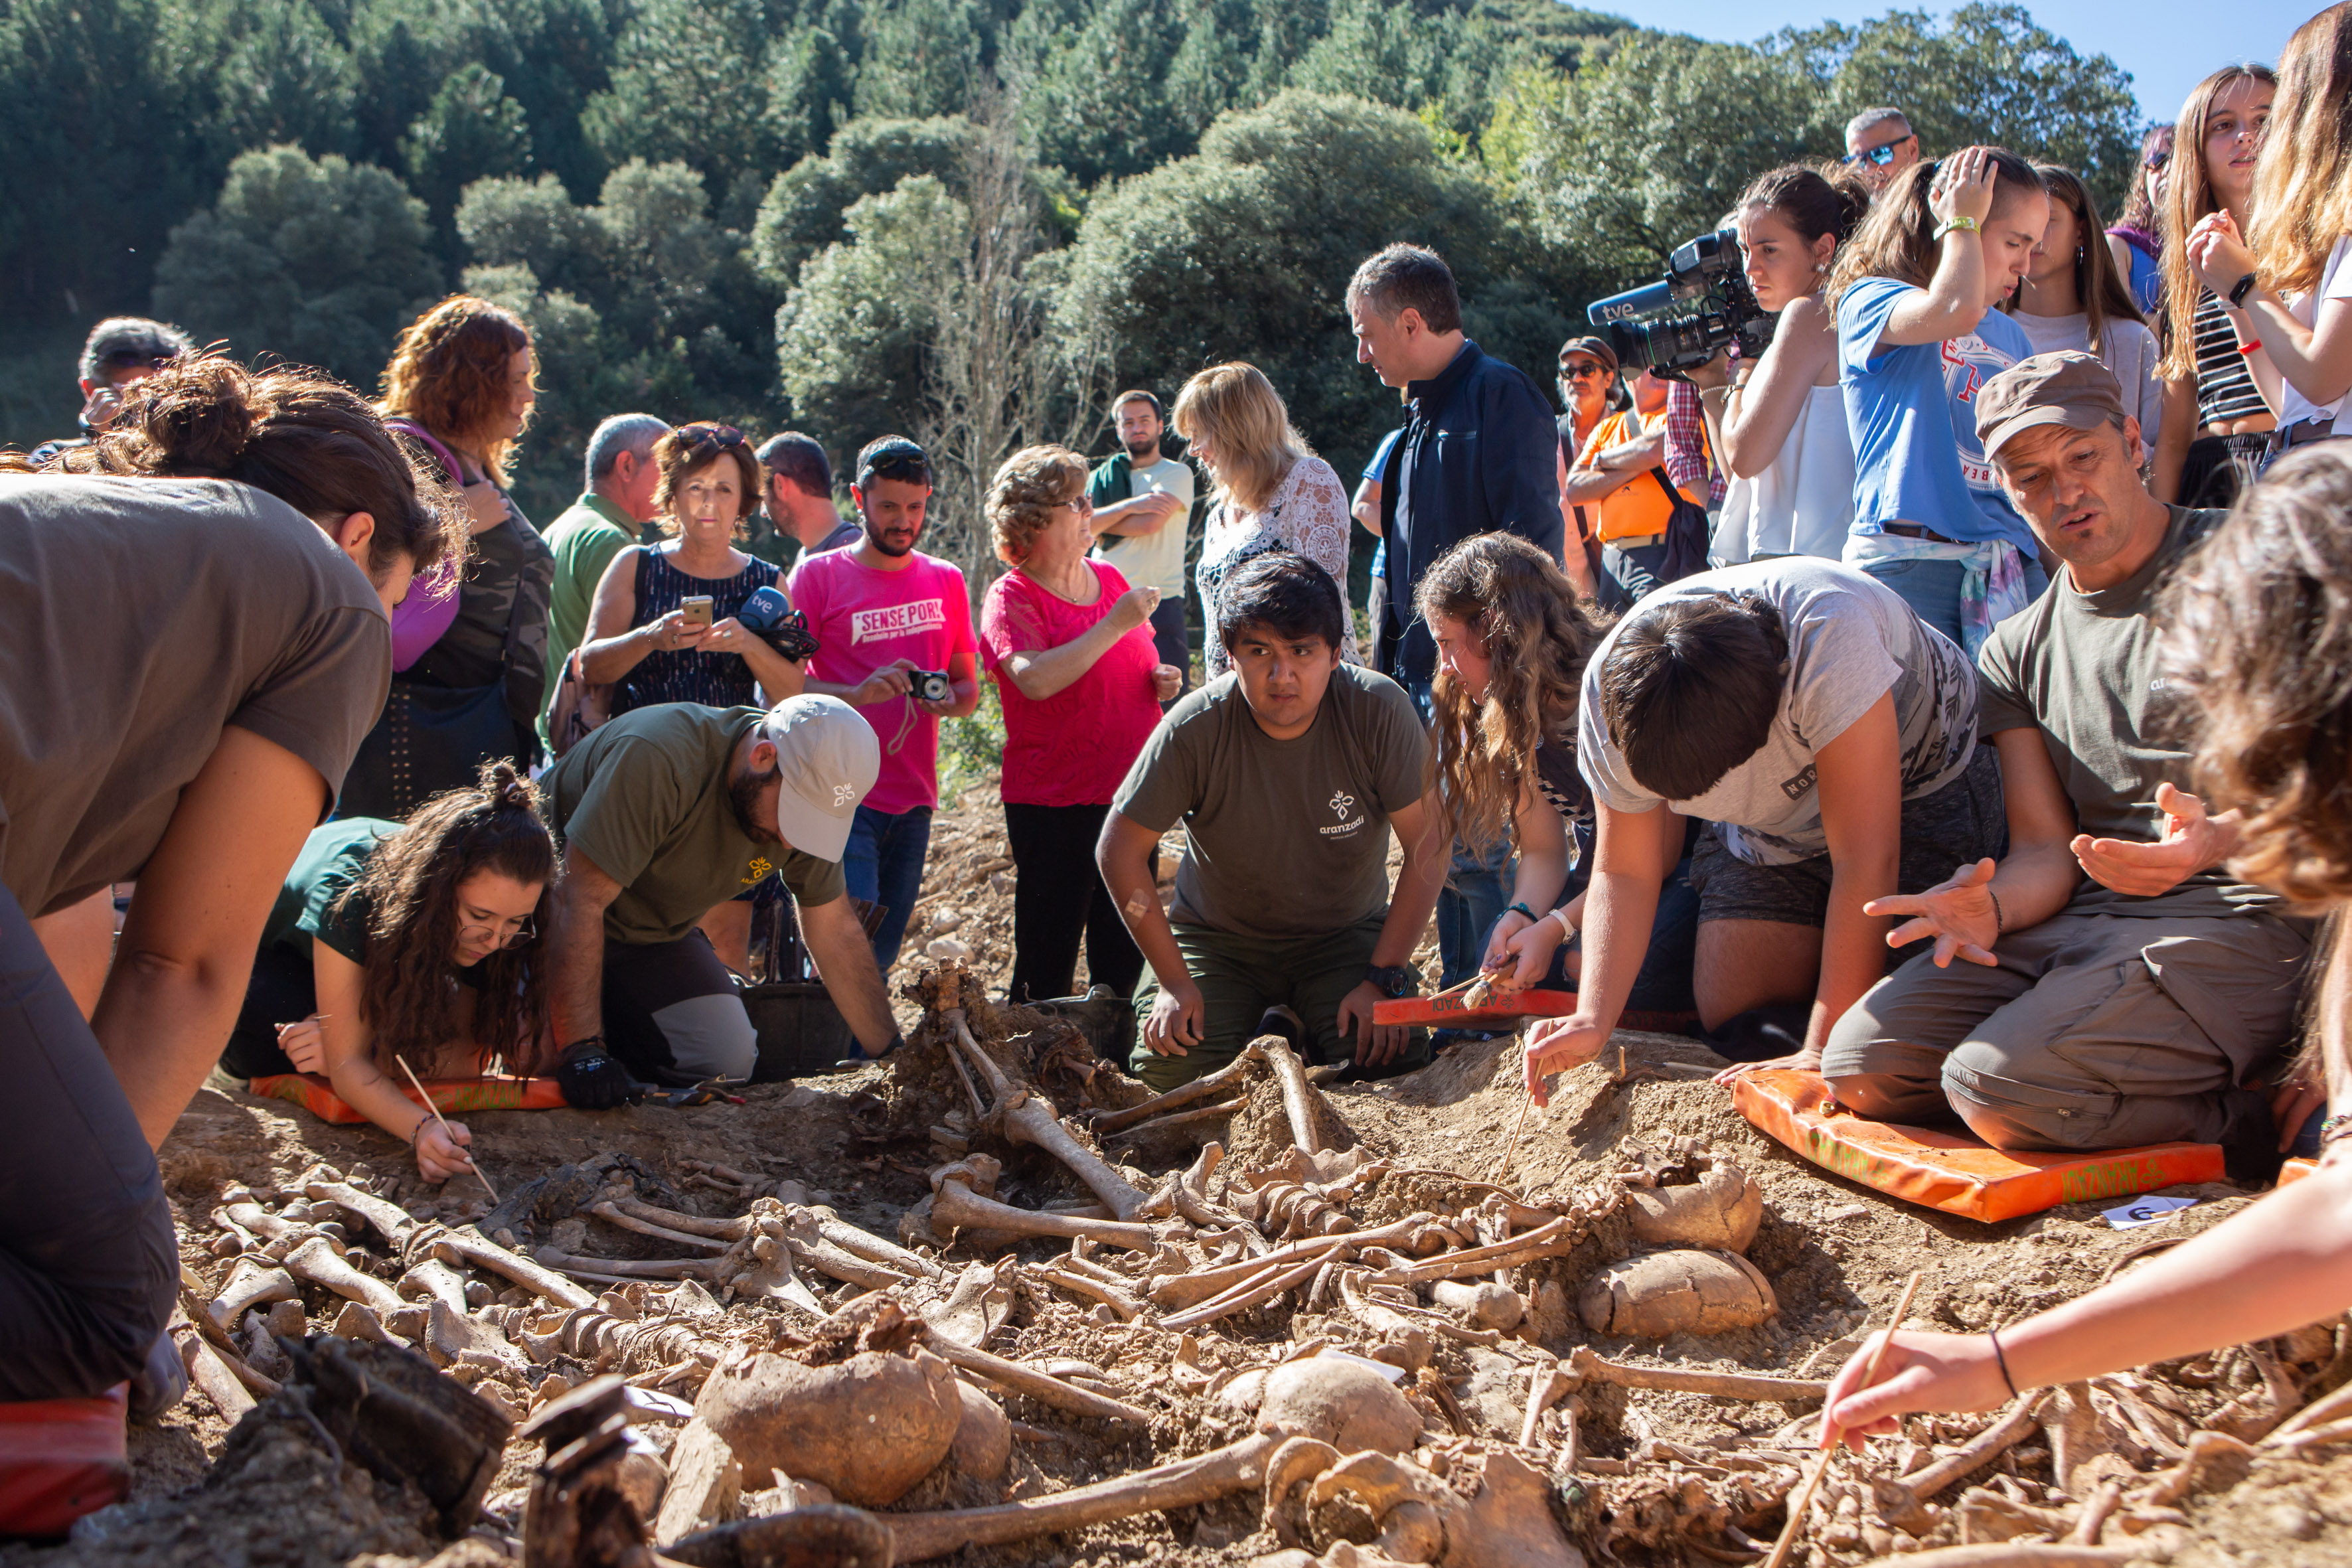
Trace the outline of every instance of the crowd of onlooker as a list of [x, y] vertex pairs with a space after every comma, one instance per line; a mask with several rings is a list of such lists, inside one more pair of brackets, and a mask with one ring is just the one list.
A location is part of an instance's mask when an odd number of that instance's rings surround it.
[[[1762, 173], [1723, 221], [1769, 335], [1697, 364], [1643, 363], [1653, 337], [1604, 329], [1561, 345], [1557, 397], [1466, 337], [1454, 279], [1436, 249], [1399, 243], [1364, 260], [1342, 294], [1360, 357], [1404, 411], [1350, 491], [1258, 368], [1237, 361], [1113, 401], [1108, 459], [1041, 445], [1008, 456], [982, 503], [1002, 572], [983, 590], [922, 545], [935, 489], [929, 455], [902, 435], [866, 441], [840, 477], [814, 438], [618, 413], [588, 438], [580, 500], [541, 531], [509, 488], [538, 373], [526, 323], [480, 298], [446, 299], [403, 331], [375, 402], [302, 368], [249, 372], [153, 321], [102, 322], [82, 357], [83, 435], [0, 465], [0, 968], [17, 1009], [0, 1027], [37, 1081], [16, 1098], [0, 1317], [29, 1349], [0, 1369], [0, 1398], [107, 1384], [148, 1359], [176, 1264], [151, 1152], [206, 1074], [319, 1079], [441, 1179], [467, 1168], [468, 1129], [426, 1113], [403, 1082], [508, 1073], [552, 1079], [575, 1107], [701, 1096], [759, 1068], [746, 977], [820, 981], [867, 1061], [901, 1046], [884, 984], [922, 896], [945, 721], [1000, 694], [1003, 822], [1014, 871], [1013, 1002], [1063, 997], [1086, 978], [1133, 1001], [1136, 1074], [1172, 1088], [1273, 1030], [1360, 1078], [1403, 1071], [1448, 1042], [1378, 1011], [1439, 983], [1574, 994], [1528, 1041], [1530, 1094], [1632, 1020], [1702, 1035], [1736, 1065], [1812, 1069], [1851, 1110], [2029, 1150], [2216, 1142], [2242, 1179], [2351, 1126], [2315, 1067], [2285, 1063], [2336, 849], [2298, 846], [2342, 792], [2338, 617], [2341, 533], [2352, 461], [2333, 441], [2352, 363], [2352, 4], [2300, 28], [2279, 65], [2218, 70], [2147, 143], [2125, 214], [2109, 228], [2077, 174], [1990, 147], [1926, 150], [1899, 109], [1856, 116], [1842, 163]], [[1346, 600], [1352, 525], [1379, 538], [1363, 621]], [[130, 638], [89, 637], [94, 584]], [[1159, 890], [1161, 839], [1182, 827], [1171, 898]], [[2228, 715], [2284, 691], [2264, 733]], [[2182, 738], [2200, 706], [2229, 752]], [[1412, 962], [1434, 918], [1440, 973]]]

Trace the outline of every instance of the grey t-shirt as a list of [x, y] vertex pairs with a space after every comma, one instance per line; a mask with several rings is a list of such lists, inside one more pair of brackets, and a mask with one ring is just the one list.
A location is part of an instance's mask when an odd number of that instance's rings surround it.
[[320, 773], [331, 799], [385, 702], [393, 660], [387, 616], [365, 576], [311, 521], [262, 490], [226, 481], [37, 475], [0, 477], [0, 878], [29, 916], [45, 915], [139, 872], [161, 840], [181, 796], [232, 725], [288, 749]]
[[1388, 678], [1344, 664], [1336, 668], [1312, 728], [1293, 741], [1266, 736], [1249, 710], [1235, 675], [1227, 674], [1188, 695], [1169, 712], [1135, 762], [1114, 800], [1112, 809], [1156, 833], [1184, 821], [1187, 847], [1177, 875], [1172, 921], [1271, 942], [1329, 934], [1386, 909], [1388, 816], [1422, 799], [1428, 741], [1409, 696]]
[[[1752, 865], [1790, 864], [1823, 855], [1829, 849], [1818, 797], [1815, 753], [1860, 719], [1883, 696], [1892, 696], [1899, 733], [1902, 799], [1914, 800], [1943, 787], [1965, 771], [1977, 741], [1978, 683], [1962, 650], [1922, 622], [1896, 594], [1858, 569], [1836, 562], [1791, 555], [1685, 577], [1643, 599], [1604, 639], [1587, 667], [1580, 700], [1579, 766], [1598, 798], [1613, 810], [1637, 814], [1666, 803], [1684, 815], [1720, 823], [1727, 848]], [[1669, 801], [1637, 784], [1602, 720], [1601, 675], [1623, 630], [1680, 599], [1742, 592], [1759, 595], [1778, 609], [1789, 641], [1789, 668], [1778, 709], [1764, 746], [1696, 799]]]
[[[2037, 729], [2084, 834], [2151, 843], [2163, 836], [2163, 815], [2149, 805], [2160, 782], [2188, 786], [2188, 755], [2161, 742], [2165, 707], [2157, 667], [2158, 627], [2151, 613], [2155, 597], [2169, 568], [2227, 514], [2173, 507], [2164, 543], [2138, 574], [2111, 587], [2085, 594], [2062, 571], [2040, 600], [1998, 626], [1979, 652], [1983, 731], [1988, 737], [2012, 729]], [[2283, 901], [2270, 890], [2237, 881], [2217, 866], [2153, 898], [2122, 894], [2085, 876], [2068, 908], [2128, 916], [2210, 917], [2249, 906], [2277, 910]]]
[[1181, 504], [1160, 530], [1150, 534], [1108, 536], [1098, 542], [1094, 554], [1117, 567], [1132, 585], [1159, 587], [1164, 600], [1181, 604], [1185, 595], [1185, 563], [1190, 513], [1194, 495], [1194, 475], [1190, 466], [1177, 458], [1163, 457], [1153, 464], [1134, 466], [1129, 472], [1129, 495], [1139, 497], [1163, 491], [1176, 495]]

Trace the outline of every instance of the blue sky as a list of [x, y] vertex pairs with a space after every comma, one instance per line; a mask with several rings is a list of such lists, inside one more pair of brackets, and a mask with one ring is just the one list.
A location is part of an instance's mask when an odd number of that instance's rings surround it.
[[[2107, 0], [2027, 0], [2037, 24], [2068, 40], [2081, 55], [2105, 53], [2132, 75], [2143, 110], [2151, 118], [2172, 120], [2193, 84], [2218, 66], [2242, 58], [2273, 63], [2292, 31], [2322, 6], [2314, 0], [2234, 0], [2225, 7], [2186, 0], [2137, 0], [2126, 7]], [[1896, 8], [1893, 4], [1859, 5], [1806, 0], [1670, 0], [1636, 6], [1609, 5], [1606, 0], [1582, 0], [1588, 5], [1625, 15], [1643, 26], [1726, 41], [1749, 41], [1790, 26], [1812, 26], [1828, 19], [1853, 24]], [[2215, 18], [2223, 14], [2231, 20], [2229, 35], [2216, 37]], [[1928, 2], [1922, 8], [1947, 16], [1953, 6]]]

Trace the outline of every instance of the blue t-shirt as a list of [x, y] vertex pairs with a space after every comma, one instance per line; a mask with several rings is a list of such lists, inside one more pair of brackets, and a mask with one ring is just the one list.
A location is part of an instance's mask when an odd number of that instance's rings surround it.
[[1391, 452], [1403, 432], [1402, 426], [1389, 432], [1381, 439], [1360, 477], [1364, 479], [1379, 479]]
[[1882, 346], [1879, 340], [1898, 300], [1921, 290], [1898, 279], [1873, 278], [1852, 284], [1841, 294], [1836, 310], [1841, 382], [1855, 457], [1853, 532], [1877, 533], [1883, 521], [1916, 522], [1950, 539], [1972, 543], [2000, 539], [2029, 553], [2037, 549], [2030, 530], [2001, 490], [1975, 429], [1975, 397], [1985, 380], [2033, 353], [2032, 342], [2011, 319], [1990, 310], [1973, 331], [1935, 343]]

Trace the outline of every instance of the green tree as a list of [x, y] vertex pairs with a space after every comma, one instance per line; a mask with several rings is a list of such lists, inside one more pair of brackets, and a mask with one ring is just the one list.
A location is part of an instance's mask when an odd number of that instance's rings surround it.
[[236, 353], [318, 365], [359, 386], [372, 387], [388, 359], [395, 331], [441, 293], [444, 281], [429, 252], [425, 209], [390, 172], [331, 154], [315, 160], [297, 147], [282, 145], [244, 153], [233, 163], [215, 205], [175, 227], [156, 272], [153, 308], [205, 337], [226, 337]]
[[453, 70], [400, 144], [409, 184], [436, 215], [449, 215], [463, 185], [481, 177], [520, 174], [531, 165], [531, 142], [525, 110], [505, 92], [504, 79], [475, 61]]
[[770, 130], [779, 161], [790, 165], [805, 157], [823, 153], [831, 144], [837, 126], [849, 117], [856, 71], [846, 47], [834, 33], [822, 26], [798, 28], [772, 52], [766, 69]]
[[582, 117], [588, 138], [611, 166], [635, 159], [688, 163], [722, 193], [745, 174], [761, 176], [779, 161], [774, 128], [768, 109], [763, 12], [756, 0], [646, 0], [617, 40], [610, 89], [591, 98]]
[[1175, 115], [1163, 86], [1185, 36], [1172, 0], [1059, 0], [1026, 5], [1009, 31], [1010, 76], [1021, 84], [1020, 115], [1023, 129], [1043, 161], [1061, 166], [1083, 184], [1142, 172], [1192, 148], [1200, 129]]
[[762, 276], [778, 288], [790, 288], [811, 256], [847, 236], [844, 216], [859, 198], [889, 193], [909, 175], [925, 173], [956, 186], [974, 136], [971, 122], [957, 115], [918, 120], [876, 117], [851, 121], [841, 128], [824, 156], [808, 156], [773, 179], [759, 209], [752, 235], [752, 256]]
[[1424, 124], [1405, 111], [1357, 100], [1287, 91], [1260, 108], [1223, 117], [1203, 139], [1201, 152], [1123, 184], [1090, 208], [1070, 256], [1056, 317], [1065, 333], [1101, 332], [1115, 346], [1117, 380], [1171, 393], [1202, 365], [1242, 358], [1260, 366], [1283, 394], [1300, 429], [1345, 473], [1398, 421], [1396, 396], [1357, 363], [1343, 299], [1346, 281], [1367, 254], [1398, 239], [1434, 245], [1454, 268], [1474, 326], [1509, 334], [1480, 342], [1544, 379], [1566, 321], [1543, 302], [1563, 288], [1521, 217], [1478, 172], [1445, 158]]
[[188, 110], [210, 152], [222, 164], [247, 149], [280, 142], [298, 144], [316, 153], [350, 152], [354, 132], [358, 77], [350, 53], [307, 0], [224, 0], [214, 5], [172, 8], [167, 14], [173, 25], [164, 46], [185, 59], [204, 62]]
[[919, 118], [961, 112], [989, 58], [990, 36], [983, 13], [974, 0], [866, 0], [854, 102], [858, 115]]

